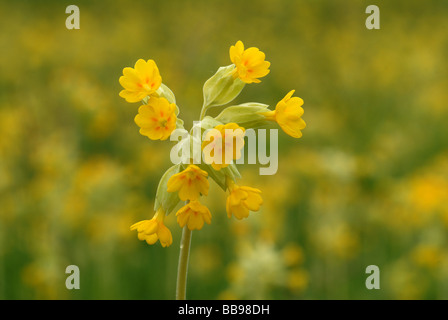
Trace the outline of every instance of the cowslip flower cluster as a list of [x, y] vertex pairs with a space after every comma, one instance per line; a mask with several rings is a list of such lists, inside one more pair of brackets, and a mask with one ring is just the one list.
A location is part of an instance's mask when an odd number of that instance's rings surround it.
[[[139, 221], [131, 226], [131, 230], [137, 230], [138, 238], [151, 245], [159, 241], [163, 247], [170, 246], [173, 241], [171, 232], [164, 224], [165, 217], [177, 209], [179, 202], [184, 203], [176, 212], [177, 222], [182, 229], [199, 230], [213, 221], [211, 211], [200, 201], [208, 195], [210, 177], [228, 194], [225, 206], [228, 218], [234, 217], [239, 220], [249, 217], [250, 213], [259, 211], [263, 203], [262, 191], [253, 187], [235, 184], [241, 177], [234, 161], [240, 158], [245, 144], [244, 139], [246, 129], [264, 126], [270, 122], [276, 122], [285, 133], [295, 138], [300, 138], [306, 125], [303, 119], [303, 100], [294, 96], [294, 89], [277, 103], [274, 110], [269, 110], [268, 105], [255, 102], [226, 106], [216, 118], [205, 115], [210, 108], [227, 105], [238, 96], [246, 84], [257, 83], [270, 72], [270, 62], [265, 60], [265, 54], [257, 48], [251, 47], [246, 49], [241, 41], [237, 41], [229, 50], [231, 65], [220, 67], [216, 73], [205, 82], [203, 89], [204, 100], [200, 115], [200, 129], [204, 139], [200, 143], [201, 148], [199, 157], [203, 162], [195, 163], [190, 155], [181, 157], [182, 160], [170, 167], [160, 179], [155, 198], [154, 215], [150, 220]], [[184, 123], [179, 117], [179, 109], [174, 94], [163, 82], [158, 68], [154, 60], [138, 59], [133, 68], [125, 67], [119, 81], [123, 89], [119, 95], [129, 103], [142, 102], [134, 121], [139, 128], [140, 134], [152, 140], [167, 140], [176, 129], [186, 132], [181, 143], [187, 143], [189, 148], [194, 145], [195, 139], [191, 129], [189, 133], [184, 127]]]

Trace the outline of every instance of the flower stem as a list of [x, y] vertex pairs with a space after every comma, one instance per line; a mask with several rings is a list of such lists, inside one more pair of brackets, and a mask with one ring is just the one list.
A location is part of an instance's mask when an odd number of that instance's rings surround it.
[[190, 249], [192, 230], [191, 232], [186, 225], [183, 229], [181, 242], [180, 245], [179, 261], [178, 266], [177, 280], [176, 289], [176, 300], [186, 300], [186, 286], [188, 269], [188, 265]]
[[200, 119], [199, 117], [200, 121], [202, 121], [205, 116], [207, 109], [204, 104], [201, 110], [200, 117]]

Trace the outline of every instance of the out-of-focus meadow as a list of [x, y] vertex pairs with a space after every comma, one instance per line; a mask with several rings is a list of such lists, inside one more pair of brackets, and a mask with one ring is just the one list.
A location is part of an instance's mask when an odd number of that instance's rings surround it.
[[[186, 1], [1, 1], [0, 12], [0, 299], [174, 299], [180, 231], [173, 213], [165, 219], [175, 241], [169, 248], [143, 243], [128, 228], [134, 222], [151, 218], [154, 198], [158, 180], [171, 163], [169, 155], [173, 142], [152, 141], [139, 134], [134, 119], [139, 104], [129, 104], [117, 95], [121, 89], [118, 80], [124, 67], [133, 65], [138, 58], [156, 60], [164, 82], [174, 91], [187, 129], [198, 116], [202, 102], [202, 85], [220, 66], [230, 65], [228, 50], [237, 40], [262, 49], [271, 63], [271, 73], [258, 84], [248, 85], [235, 102], [259, 101], [273, 106], [292, 88], [304, 101], [306, 127], [302, 139], [294, 139], [279, 131], [279, 170], [275, 176], [258, 176], [258, 165], [242, 165], [243, 184], [262, 189], [264, 201], [262, 210], [241, 221], [226, 218], [224, 192], [214, 185], [205, 201], [213, 216], [212, 224], [193, 234], [187, 296], [193, 299], [448, 299], [448, 68], [447, 1], [310, 1]], [[365, 8], [376, 3], [381, 9], [381, 30], [367, 30]], [[80, 6], [81, 30], [67, 30], [65, 8], [72, 3]], [[366, 266], [377, 265], [381, 271], [381, 290], [366, 290]], [[80, 267], [81, 290], [67, 290], [65, 268], [73, 264]]]

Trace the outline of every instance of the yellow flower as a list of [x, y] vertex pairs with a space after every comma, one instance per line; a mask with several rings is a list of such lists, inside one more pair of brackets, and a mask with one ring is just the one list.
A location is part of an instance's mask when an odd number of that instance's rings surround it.
[[127, 67], [123, 69], [123, 75], [118, 79], [124, 89], [118, 94], [128, 102], [138, 102], [146, 97], [152, 95], [160, 87], [162, 80], [156, 63], [152, 60], [144, 61], [143, 59], [139, 59], [135, 64], [134, 68]]
[[280, 101], [278, 102], [274, 111], [265, 112], [261, 114], [265, 116], [266, 120], [269, 120], [277, 122], [285, 133], [295, 138], [300, 138], [302, 135], [301, 129], [302, 131], [306, 126], [306, 122], [300, 117], [303, 115], [304, 111], [302, 107], [303, 103], [303, 99], [296, 97], [292, 97], [295, 91], [296, 90], [292, 90]]
[[139, 240], [144, 240], [151, 245], [157, 242], [159, 239], [162, 247], [166, 247], [171, 245], [173, 240], [172, 235], [170, 231], [164, 224], [165, 212], [161, 209], [159, 209], [151, 220], [145, 220], [138, 222], [134, 224], [129, 228], [132, 230], [137, 230]]
[[202, 144], [202, 148], [204, 153], [204, 159], [205, 163], [210, 164], [216, 170], [227, 167], [233, 159], [239, 159], [241, 156], [241, 151], [244, 146], [244, 141], [245, 129], [239, 126], [235, 123], [229, 123], [225, 125], [219, 125], [207, 132], [206, 136]]
[[178, 211], [176, 214], [178, 224], [183, 228], [186, 224], [189, 230], [194, 230], [194, 229], [198, 230], [202, 229], [205, 221], [209, 225], [211, 222], [211, 214], [208, 208], [200, 203], [199, 201], [193, 200], [188, 203], [180, 209]]
[[233, 181], [228, 181], [228, 186], [230, 193], [227, 198], [226, 207], [227, 214], [230, 219], [232, 214], [239, 220], [249, 217], [249, 211], [258, 211], [263, 202], [261, 195], [261, 190], [245, 186], [239, 186], [233, 183]]
[[167, 183], [167, 192], [174, 192], [179, 191], [178, 196], [182, 201], [193, 200], [198, 200], [200, 195], [200, 194], [207, 195], [209, 187], [209, 183], [207, 179], [208, 173], [205, 171], [200, 169], [198, 166], [191, 164], [186, 169], [181, 172], [171, 176]]
[[237, 41], [236, 45], [230, 47], [230, 60], [234, 63], [236, 67], [234, 71], [233, 76], [235, 78], [239, 77], [242, 81], [249, 84], [252, 83], [257, 83], [261, 82], [258, 78], [264, 77], [270, 72], [269, 67], [271, 62], [265, 61], [265, 54], [255, 47], [247, 48], [249, 49], [244, 50], [244, 45], [241, 41]]
[[425, 244], [422, 244], [416, 247], [412, 253], [412, 257], [417, 264], [424, 267], [430, 268], [434, 268], [439, 267], [443, 258], [443, 253], [437, 246]]
[[176, 107], [174, 103], [170, 103], [165, 98], [152, 96], [149, 100], [147, 105], [141, 105], [134, 120], [136, 124], [140, 127], [139, 133], [153, 140], [166, 140], [176, 127], [176, 123], [177, 117], [175, 113]]

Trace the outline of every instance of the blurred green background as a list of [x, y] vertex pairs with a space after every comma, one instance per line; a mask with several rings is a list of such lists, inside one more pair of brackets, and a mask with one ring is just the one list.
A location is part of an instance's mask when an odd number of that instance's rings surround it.
[[[357, 0], [259, 1], [0, 1], [0, 299], [174, 299], [179, 244], [181, 231], [172, 214], [165, 219], [175, 238], [172, 247], [149, 246], [128, 229], [133, 222], [150, 219], [158, 180], [170, 165], [169, 154], [172, 142], [151, 141], [140, 134], [133, 120], [139, 104], [128, 104], [117, 95], [121, 89], [118, 80], [124, 67], [131, 66], [140, 58], [156, 60], [164, 82], [174, 91], [188, 129], [198, 116], [202, 102], [202, 85], [220, 66], [229, 65], [228, 48], [238, 40], [261, 49], [271, 63], [271, 73], [258, 84], [248, 85], [235, 102], [259, 101], [273, 106], [292, 88], [304, 101], [306, 128], [298, 141], [280, 132], [278, 174], [271, 176], [258, 176], [258, 165], [243, 165], [241, 184], [261, 188], [264, 200], [263, 209], [243, 221], [229, 220], [225, 212], [225, 193], [214, 185], [205, 201], [213, 215], [212, 224], [193, 234], [187, 297], [191, 299], [448, 299], [448, 125], [448, 70], [446, 60], [448, 53], [448, 1], [363, 1]], [[381, 9], [381, 30], [367, 30], [365, 8], [374, 3]], [[65, 8], [73, 3], [80, 7], [81, 30], [67, 30]], [[381, 290], [366, 290], [366, 266], [377, 265], [381, 271]], [[67, 290], [65, 268], [72, 263], [80, 268], [81, 290]]]

